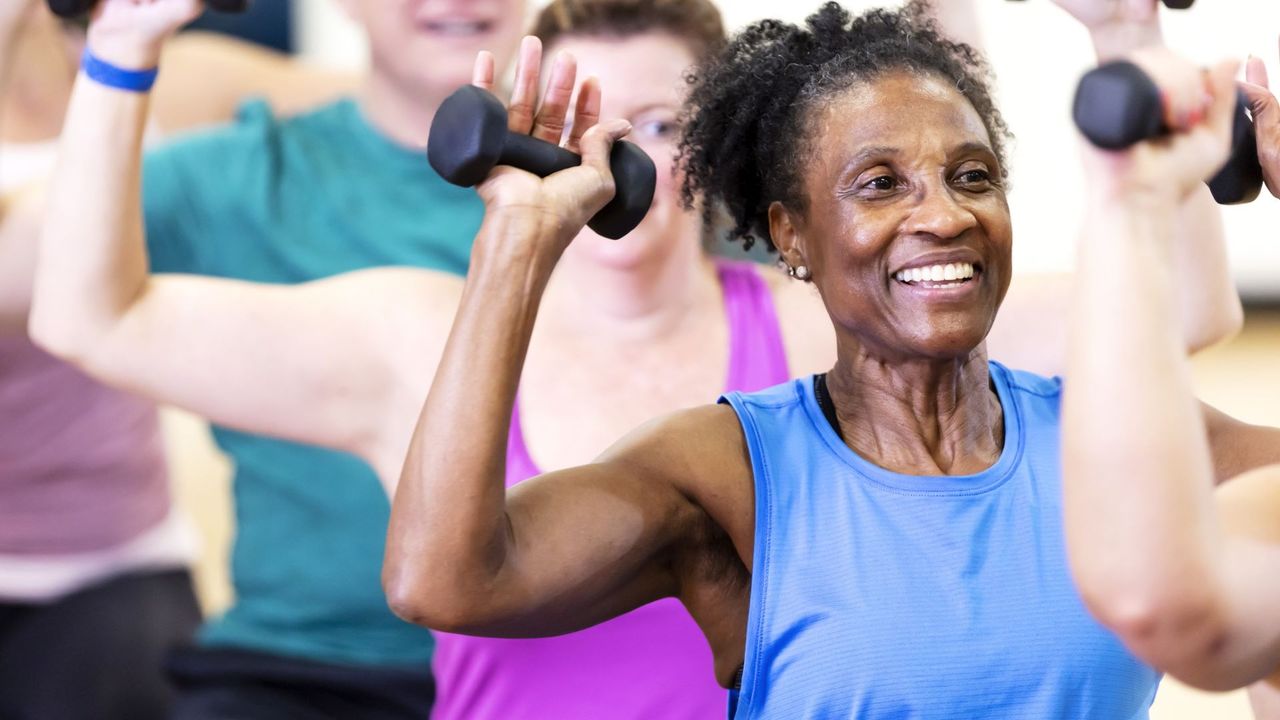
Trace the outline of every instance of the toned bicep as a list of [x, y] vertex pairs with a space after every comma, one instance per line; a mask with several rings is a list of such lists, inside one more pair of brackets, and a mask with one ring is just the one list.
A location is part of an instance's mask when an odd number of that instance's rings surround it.
[[[398, 390], [411, 383], [396, 371], [401, 353], [415, 356], [428, 380], [438, 358], [452, 313], [446, 298], [457, 290], [446, 278], [442, 289], [422, 289], [425, 271], [388, 269], [358, 272], [297, 286], [269, 285], [187, 275], [158, 275], [110, 332], [95, 344], [81, 364], [102, 380], [242, 430], [351, 451], [366, 458], [382, 445]], [[407, 427], [413, 423], [411, 408], [399, 422]], [[406, 312], [414, 312], [417, 322], [405, 322]], [[440, 302], [427, 301], [438, 294]]]
[[741, 434], [731, 410], [722, 406], [691, 409], [648, 424], [610, 448], [595, 463], [535, 477], [508, 490], [509, 545], [503, 586], [511, 589], [504, 603], [514, 609], [493, 608], [503, 622], [485, 627], [484, 632], [516, 636], [546, 636], [578, 630], [617, 616], [649, 602], [681, 593], [681, 578], [677, 568], [681, 555], [695, 551], [699, 532], [715, 509], [705, 507], [702, 498], [717, 494], [713, 488], [750, 469], [741, 467]]

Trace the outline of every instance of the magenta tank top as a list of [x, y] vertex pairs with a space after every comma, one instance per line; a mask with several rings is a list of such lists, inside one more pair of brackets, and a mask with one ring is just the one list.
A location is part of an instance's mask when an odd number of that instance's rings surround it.
[[[433, 714], [434, 720], [659, 720], [717, 720], [726, 716], [727, 692], [715, 682], [711, 651], [699, 628], [678, 600], [668, 597], [591, 628], [563, 636], [538, 639], [493, 639], [438, 633], [433, 665], [437, 683], [437, 699]], [[719, 261], [717, 265], [729, 327], [730, 357], [726, 390], [755, 391], [784, 382], [789, 375], [777, 317], [769, 290], [751, 263]], [[517, 404], [511, 426], [507, 458], [507, 487], [539, 474], [524, 441]]]
[[21, 338], [0, 337], [0, 555], [61, 555], [108, 549], [133, 539], [163, 520], [171, 508], [166, 468], [155, 408], [143, 400], [103, 386]]

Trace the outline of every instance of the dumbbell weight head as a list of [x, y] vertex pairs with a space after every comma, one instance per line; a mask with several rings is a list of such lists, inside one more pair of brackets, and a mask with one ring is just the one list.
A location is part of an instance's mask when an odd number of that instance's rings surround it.
[[[1170, 132], [1164, 121], [1165, 110], [1160, 90], [1141, 68], [1125, 60], [1105, 64], [1086, 73], [1078, 85], [1073, 105], [1073, 118], [1081, 132], [1094, 146], [1111, 150], [1122, 150], [1144, 140], [1157, 138]], [[1257, 197], [1262, 185], [1261, 167], [1257, 158], [1255, 129], [1246, 112], [1246, 100], [1241, 96], [1237, 101], [1233, 129], [1230, 159], [1208, 184], [1219, 204], [1237, 204], [1250, 202]]]
[[[497, 164], [513, 166], [543, 177], [581, 164], [580, 156], [554, 144], [509, 131], [507, 111], [500, 101], [485, 90], [472, 86], [465, 86], [454, 92], [441, 106], [433, 121], [428, 143], [428, 159], [431, 165], [447, 182], [468, 188], [482, 182]], [[635, 144], [620, 140], [613, 145], [609, 162], [615, 185], [615, 196], [587, 225], [601, 236], [617, 239], [631, 231], [644, 217], [651, 205], [656, 184], [656, 169], [651, 159]]]
[[[97, 0], [48, 0], [48, 6], [53, 13], [63, 18], [73, 18], [89, 13], [97, 3]], [[209, 8], [220, 12], [237, 13], [246, 11], [250, 0], [206, 0], [206, 4]]]

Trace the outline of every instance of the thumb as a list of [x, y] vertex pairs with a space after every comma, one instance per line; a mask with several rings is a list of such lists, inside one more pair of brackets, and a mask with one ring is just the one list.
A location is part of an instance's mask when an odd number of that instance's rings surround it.
[[1255, 124], [1268, 124], [1280, 122], [1280, 106], [1278, 106], [1277, 99], [1265, 85], [1260, 85], [1249, 82], [1240, 82], [1236, 85], [1246, 98]]
[[595, 167], [607, 175], [611, 176], [609, 164], [610, 153], [613, 143], [625, 136], [631, 131], [632, 127], [629, 121], [620, 119], [597, 125], [589, 129], [584, 135], [581, 141], [582, 165]]
[[1265, 63], [1262, 59], [1251, 55], [1247, 60], [1245, 77], [1247, 82], [1265, 88], [1269, 88], [1268, 76]]
[[1207, 81], [1214, 100], [1206, 116], [1209, 127], [1216, 133], [1221, 133], [1224, 138], [1229, 138], [1233, 124], [1237, 103], [1236, 81], [1234, 79], [1239, 70], [1240, 64], [1238, 60], [1225, 60], [1214, 65], [1209, 71]]

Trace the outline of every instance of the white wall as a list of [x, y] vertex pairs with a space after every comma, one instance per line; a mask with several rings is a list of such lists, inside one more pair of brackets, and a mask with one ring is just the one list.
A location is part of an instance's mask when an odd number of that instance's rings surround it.
[[[1071, 267], [1085, 179], [1080, 170], [1074, 130], [1069, 119], [1070, 100], [1076, 81], [1093, 61], [1086, 33], [1048, 0], [1017, 2], [976, 0], [986, 47], [997, 72], [999, 103], [1016, 138], [1012, 151], [1013, 207], [1018, 270], [1049, 270]], [[1173, 47], [1202, 62], [1252, 53], [1266, 59], [1280, 86], [1280, 61], [1277, 56], [1277, 36], [1280, 32], [1280, 3], [1275, 0], [1202, 0], [1189, 11], [1165, 12], [1168, 39]], [[1224, 208], [1234, 270], [1244, 293], [1280, 298], [1280, 203], [1264, 193], [1264, 197], [1249, 206]], [[297, 0], [300, 12], [299, 47], [310, 57], [340, 66], [359, 67], [365, 55], [361, 39], [337, 9], [334, 0]], [[720, 0], [729, 27], [736, 28], [763, 17], [777, 17], [798, 22], [818, 5], [817, 0], [782, 3], [772, 0]], [[846, 6], [855, 10], [884, 3], [848, 0]]]

